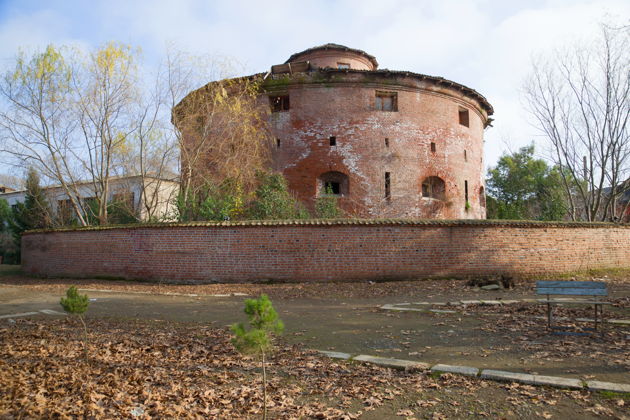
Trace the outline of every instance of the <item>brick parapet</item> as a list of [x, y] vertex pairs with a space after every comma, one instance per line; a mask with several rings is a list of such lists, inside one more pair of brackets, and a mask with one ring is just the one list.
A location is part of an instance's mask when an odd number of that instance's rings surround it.
[[236, 222], [208, 224], [141, 225], [100, 229], [79, 229], [63, 231], [31, 231], [23, 236], [23, 270], [30, 275], [77, 277], [101, 276], [183, 283], [285, 281], [327, 282], [332, 281], [388, 280], [449, 276], [457, 277], [505, 273], [521, 276], [573, 272], [597, 269], [630, 268], [630, 228], [626, 225], [565, 223], [503, 222], [470, 220], [464, 221], [345, 220], [339, 221], [309, 221], [284, 222]]

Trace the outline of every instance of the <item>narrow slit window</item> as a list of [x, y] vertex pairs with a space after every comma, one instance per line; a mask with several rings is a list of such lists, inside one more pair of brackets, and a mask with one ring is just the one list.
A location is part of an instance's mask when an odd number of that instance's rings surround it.
[[465, 108], [459, 107], [459, 124], [464, 126], [469, 127], [469, 111]]
[[390, 172], [385, 172], [385, 199], [388, 201], [392, 200], [391, 199], [391, 177]]
[[381, 111], [398, 111], [397, 104], [397, 92], [381, 92], [377, 91], [375, 101], [375, 109]]
[[464, 149], [464, 159], [467, 163], [467, 151], [468, 150]]
[[272, 112], [277, 112], [288, 111], [290, 107], [289, 95], [281, 95], [277, 96], [270, 96], [269, 98]]
[[277, 148], [280, 148], [281, 146], [281, 142], [280, 138], [276, 138], [276, 144]]
[[385, 147], [388, 148], [389, 146], [389, 138], [385, 138]]
[[431, 152], [435, 153], [436, 151], [436, 143], [432, 142], [430, 144], [430, 148]]
[[465, 200], [467, 203], [469, 198], [468, 195], [468, 182], [469, 181], [465, 180]]
[[329, 138], [329, 142], [330, 146], [336, 146], [336, 136], [330, 136]]

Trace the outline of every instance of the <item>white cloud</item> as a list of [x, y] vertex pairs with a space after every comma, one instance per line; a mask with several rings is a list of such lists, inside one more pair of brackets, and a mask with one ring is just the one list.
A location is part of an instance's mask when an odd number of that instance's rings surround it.
[[496, 127], [486, 132], [486, 163], [493, 164], [505, 147], [505, 139], [509, 139], [514, 148], [530, 142], [535, 133], [527, 122], [529, 117], [521, 107], [518, 91], [527, 72], [531, 55], [577, 37], [589, 37], [596, 31], [597, 25], [606, 16], [628, 22], [630, 3], [624, 0], [532, 0], [527, 2], [487, 0], [462, 1], [458, 0], [427, 1], [415, 0], [354, 0], [301, 2], [286, 0], [263, 2], [251, 0], [226, 1], [184, 0], [102, 0], [93, 2], [54, 0], [31, 4], [29, 9], [14, 0], [0, 17], [0, 58], [12, 57], [20, 45], [43, 46], [50, 42], [81, 42], [95, 46], [109, 39], [140, 46], [149, 58], [159, 55], [167, 42], [173, 41], [182, 48], [195, 53], [220, 53], [233, 56], [245, 65], [247, 72], [261, 71], [286, 60], [292, 53], [327, 42], [335, 42], [362, 49], [376, 56], [382, 67], [443, 76], [473, 88], [484, 94], [495, 107]]

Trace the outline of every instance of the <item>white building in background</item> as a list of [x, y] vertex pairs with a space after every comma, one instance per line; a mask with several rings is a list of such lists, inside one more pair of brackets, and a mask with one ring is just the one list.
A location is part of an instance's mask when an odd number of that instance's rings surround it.
[[[136, 176], [110, 178], [109, 185], [109, 193], [108, 202], [124, 202], [134, 213], [139, 221], [148, 221], [152, 215], [154, 219], [165, 221], [175, 220], [175, 203], [179, 189], [179, 183], [175, 181], [153, 177], [136, 175]], [[58, 216], [73, 211], [69, 197], [61, 186], [54, 186], [42, 187], [46, 195], [53, 212]], [[88, 203], [96, 197], [94, 184], [90, 182], [83, 182], [72, 185], [71, 190], [75, 191], [86, 207]], [[26, 195], [26, 190], [20, 190], [16, 191], [9, 188], [0, 186], [0, 199], [5, 199], [11, 207], [25, 201]], [[145, 194], [143, 194], [143, 180]]]

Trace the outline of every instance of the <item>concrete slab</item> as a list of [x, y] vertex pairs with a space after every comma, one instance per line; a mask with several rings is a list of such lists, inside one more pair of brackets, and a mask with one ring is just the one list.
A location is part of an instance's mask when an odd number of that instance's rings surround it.
[[613, 319], [605, 321], [611, 324], [622, 325], [630, 325], [630, 320], [622, 320]]
[[608, 382], [594, 381], [587, 381], [586, 383], [589, 390], [596, 391], [609, 391], [623, 393], [630, 393], [630, 384], [612, 383]]
[[495, 370], [486, 369], [481, 372], [481, 379], [488, 379], [500, 381], [516, 382], [530, 384], [534, 384], [535, 380], [534, 375]]
[[452, 365], [440, 364], [431, 367], [431, 372], [442, 372], [458, 374], [468, 376], [477, 376], [479, 372], [479, 369], [472, 367]]
[[317, 350], [317, 352], [324, 356], [335, 359], [347, 360], [351, 358], [351, 355], [347, 353], [341, 352], [331, 351]]
[[397, 359], [374, 356], [364, 355], [360, 355], [353, 358], [353, 360], [362, 362], [375, 364], [381, 366], [395, 369], [408, 371], [427, 370], [431, 367], [429, 364], [421, 362]]
[[39, 313], [37, 312], [25, 312], [23, 313], [10, 314], [4, 315], [0, 315], [0, 319], [14, 318], [18, 317], [22, 317], [36, 315]]
[[482, 302], [479, 300], [462, 300], [461, 303], [465, 305], [477, 304], [481, 304]]
[[504, 304], [511, 304], [520, 303], [520, 301], [518, 300], [502, 300], [500, 301]]
[[431, 303], [427, 302], [414, 302], [415, 305], [431, 305]]
[[548, 376], [534, 375], [534, 385], [546, 385], [560, 388], [581, 389], [583, 388], [583, 384], [581, 380], [569, 378], [558, 377]]
[[66, 315], [66, 313], [53, 310], [49, 309], [45, 309], [38, 311], [40, 312], [49, 315]]
[[482, 305], [501, 305], [502, 303], [501, 301], [495, 300], [483, 300], [481, 301]]
[[458, 312], [454, 310], [447, 310], [433, 309], [429, 309], [429, 312], [438, 313], [453, 314]]

